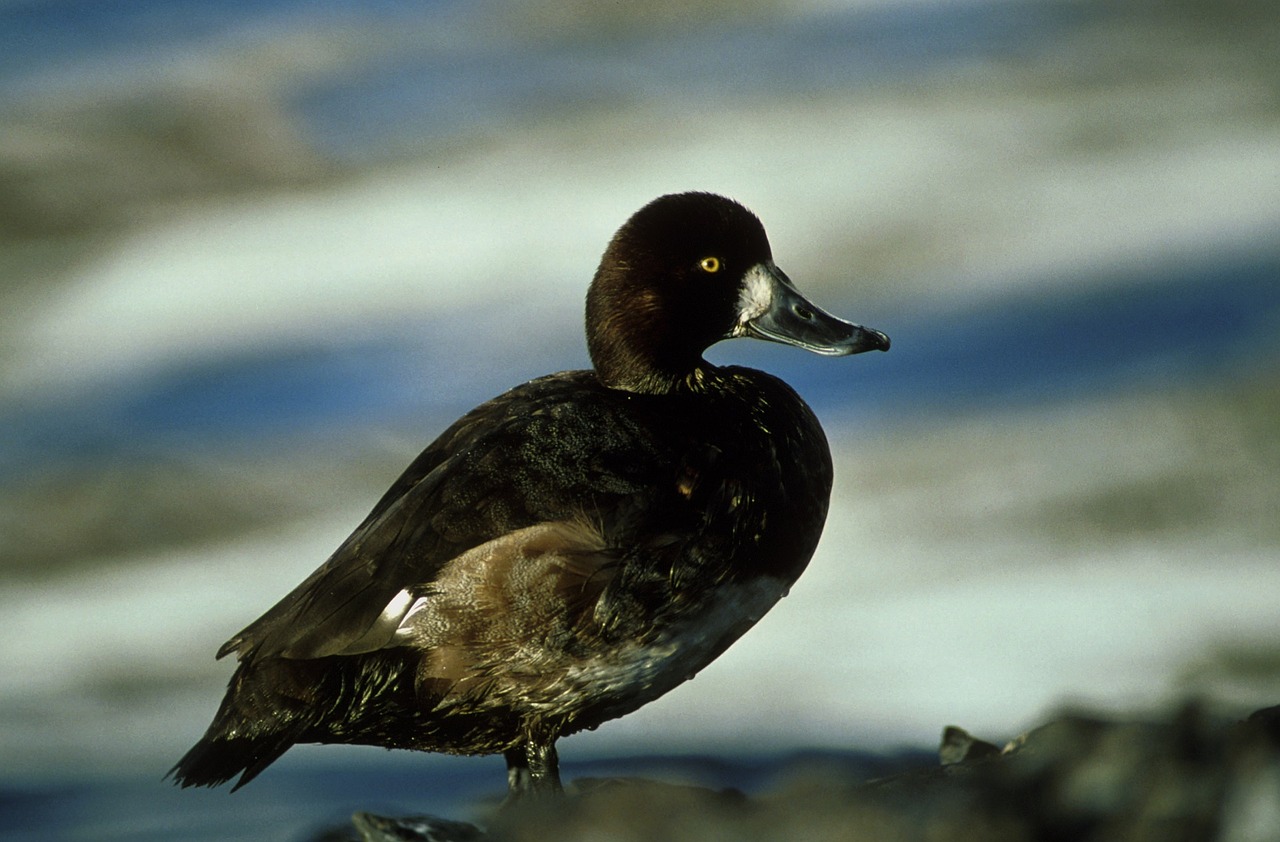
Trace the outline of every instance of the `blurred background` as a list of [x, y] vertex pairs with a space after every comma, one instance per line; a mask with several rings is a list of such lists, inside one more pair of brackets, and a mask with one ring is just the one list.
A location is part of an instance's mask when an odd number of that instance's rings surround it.
[[454, 810], [464, 798], [502, 792], [502, 763], [337, 747], [295, 749], [244, 792], [178, 792], [158, 779], [207, 726], [233, 667], [212, 653], [325, 559], [418, 451], [462, 411], [531, 376], [588, 365], [580, 326], [584, 291], [609, 236], [635, 209], [661, 193], [701, 188], [738, 198], [765, 221], [777, 261], [817, 303], [892, 336], [891, 353], [832, 361], [761, 343], [724, 343], [711, 358], [767, 368], [794, 384], [820, 415], [835, 450], [837, 491], [820, 551], [789, 597], [699, 678], [628, 718], [562, 742], [566, 773], [632, 755], [737, 757], [737, 771], [784, 752], [931, 748], [947, 723], [1005, 739], [1069, 704], [1121, 712], [1159, 711], [1190, 695], [1235, 712], [1280, 701], [1280, 70], [1280, 7], [1269, 0], [771, 0], [653, 3], [267, 0], [258, 2], [11, 0], [0, 3], [0, 810], [0, 837], [16, 839], [294, 838], [307, 823], [365, 808]]

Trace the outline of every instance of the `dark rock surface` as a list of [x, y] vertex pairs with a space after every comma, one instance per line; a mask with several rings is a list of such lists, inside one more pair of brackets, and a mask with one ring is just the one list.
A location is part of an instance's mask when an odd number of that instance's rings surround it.
[[1068, 714], [1013, 740], [1002, 749], [952, 726], [945, 729], [940, 754], [942, 763], [875, 780], [852, 780], [842, 771], [817, 763], [801, 764], [771, 790], [750, 797], [734, 789], [717, 790], [632, 779], [575, 780], [572, 794], [562, 799], [518, 803], [497, 810], [484, 827], [427, 816], [394, 819], [358, 813], [351, 828], [333, 830], [319, 838], [330, 842], [408, 842], [412, 840], [518, 842], [549, 840], [693, 840], [956, 839], [996, 842], [1031, 840], [1116, 840], [1262, 842], [1280, 839], [1280, 706], [1263, 709], [1240, 721], [1224, 721], [1191, 704], [1166, 719], [1125, 720]]

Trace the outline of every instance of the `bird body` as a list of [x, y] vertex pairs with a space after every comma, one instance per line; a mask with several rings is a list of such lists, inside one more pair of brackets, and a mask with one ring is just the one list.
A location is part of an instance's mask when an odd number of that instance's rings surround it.
[[555, 739], [628, 713], [690, 678], [729, 646], [785, 594], [813, 555], [826, 515], [832, 479], [831, 456], [820, 425], [807, 405], [781, 380], [754, 369], [712, 366], [700, 356], [712, 341], [734, 335], [758, 335], [833, 354], [888, 347], [886, 336], [836, 320], [806, 302], [772, 264], [762, 226], [740, 205], [707, 193], [662, 197], [637, 213], [610, 243], [588, 297], [588, 338], [594, 369], [549, 375], [514, 388], [464, 415], [422, 452], [326, 563], [219, 651], [240, 661], [209, 732], [172, 770], [182, 785], [245, 784], [295, 743], [349, 743], [467, 754], [504, 753], [513, 794], [559, 790]]

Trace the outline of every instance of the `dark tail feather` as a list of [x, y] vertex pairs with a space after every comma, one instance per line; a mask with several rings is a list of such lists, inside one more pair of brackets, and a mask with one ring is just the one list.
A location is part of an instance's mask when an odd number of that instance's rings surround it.
[[248, 783], [295, 743], [291, 735], [274, 734], [257, 738], [204, 738], [191, 748], [165, 776], [184, 788], [194, 786], [214, 787], [225, 783], [238, 775], [239, 779], [232, 788], [233, 792]]
[[404, 648], [356, 656], [345, 656], [308, 660], [273, 658], [243, 661], [233, 676], [219, 710], [204, 737], [167, 773], [179, 786], [219, 786], [240, 775], [232, 791], [249, 782], [297, 742], [368, 742], [359, 726], [359, 713], [370, 705], [383, 717], [394, 718], [398, 711], [410, 717], [420, 706], [413, 687], [418, 653]]
[[315, 665], [309, 662], [288, 662], [281, 659], [266, 659], [256, 662], [243, 662], [230, 680], [227, 692], [213, 721], [203, 738], [183, 756], [167, 775], [182, 787], [199, 786], [214, 787], [240, 776], [232, 791], [248, 783], [298, 741], [306, 729], [305, 700], [314, 695], [313, 676]]

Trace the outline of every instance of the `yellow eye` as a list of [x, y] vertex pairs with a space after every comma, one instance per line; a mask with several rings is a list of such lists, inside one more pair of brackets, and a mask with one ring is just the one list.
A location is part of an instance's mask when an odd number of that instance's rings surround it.
[[721, 261], [715, 257], [706, 257], [700, 261], [699, 265], [702, 270], [708, 273], [717, 273], [721, 268]]

